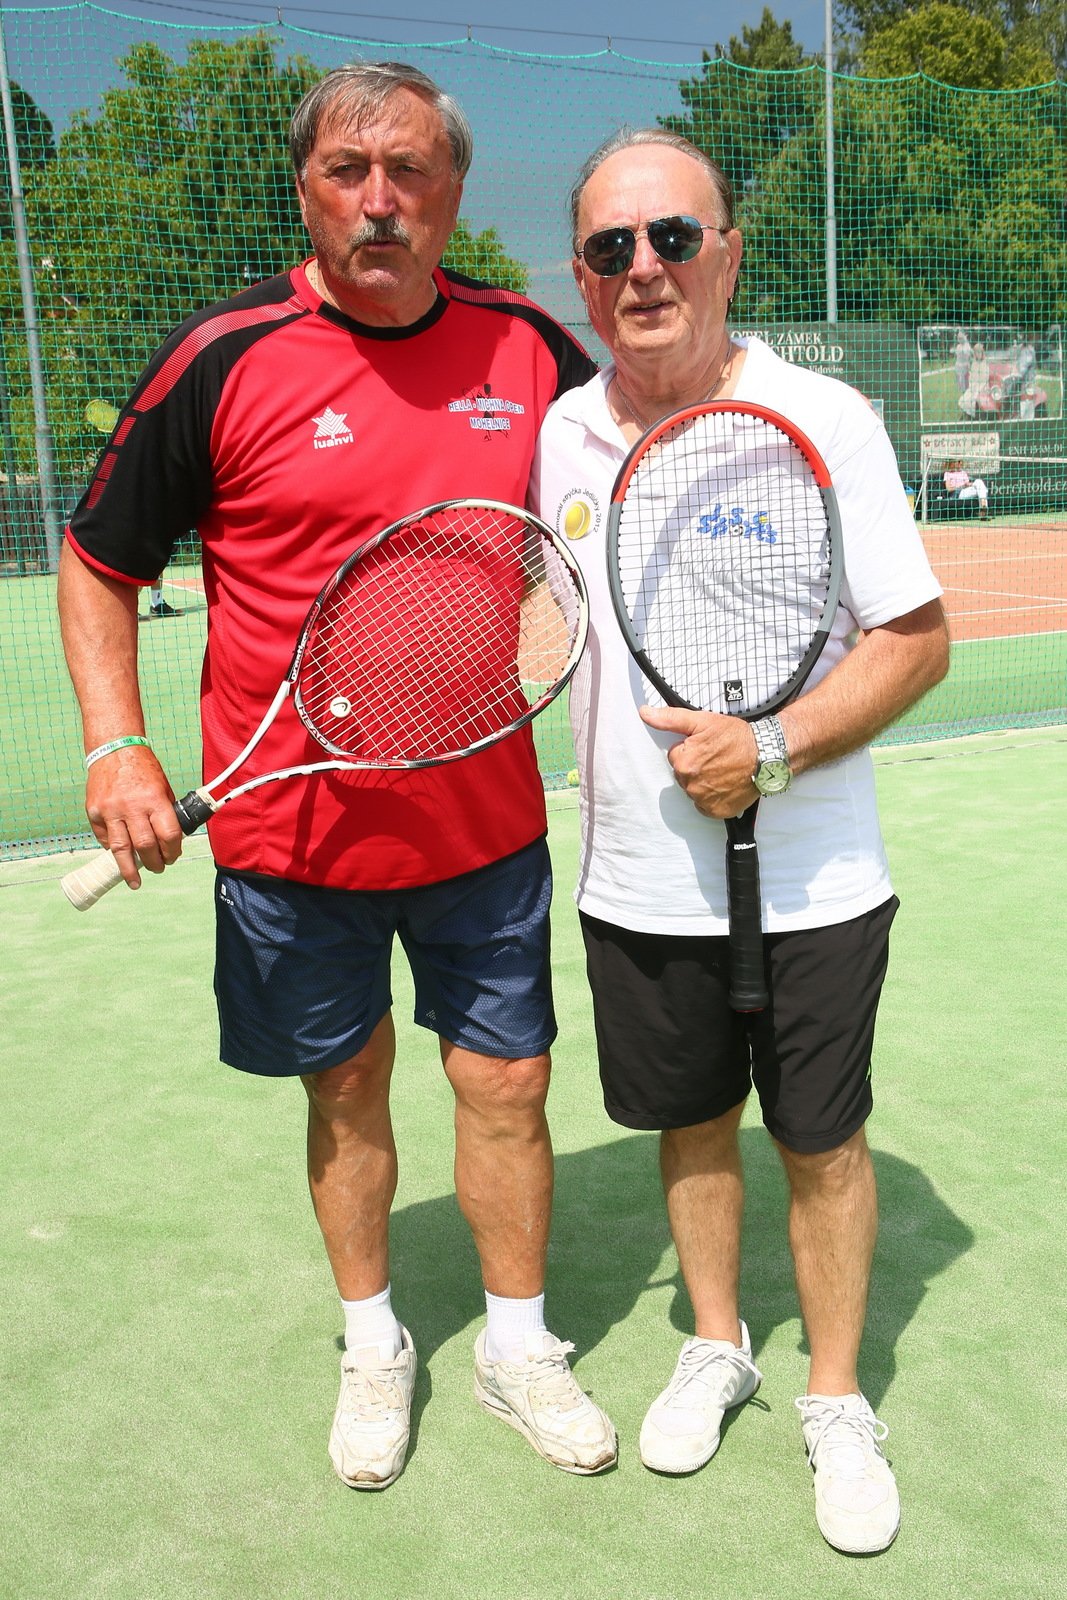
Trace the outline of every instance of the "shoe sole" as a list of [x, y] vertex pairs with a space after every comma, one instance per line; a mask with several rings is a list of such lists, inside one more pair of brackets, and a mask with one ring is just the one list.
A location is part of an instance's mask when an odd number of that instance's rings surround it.
[[853, 1547], [836, 1541], [828, 1536], [820, 1525], [819, 1531], [828, 1546], [838, 1552], [852, 1556], [871, 1556], [879, 1554], [888, 1549], [896, 1539], [900, 1529], [899, 1519], [892, 1533], [884, 1542], [878, 1544], [859, 1547]]
[[661, 1475], [676, 1476], [685, 1476], [697, 1472], [709, 1462], [717, 1452], [721, 1441], [717, 1439], [708, 1453], [684, 1465], [668, 1464], [651, 1459], [641, 1451], [640, 1458], [644, 1468]]
[[577, 1475], [597, 1475], [615, 1465], [617, 1460], [617, 1447], [610, 1458], [596, 1465], [588, 1466], [560, 1460], [548, 1453], [537, 1435], [520, 1416], [505, 1403], [499, 1400], [483, 1387], [476, 1371], [474, 1383], [474, 1392], [476, 1400], [487, 1412], [503, 1421], [520, 1433], [542, 1458], [561, 1470]]

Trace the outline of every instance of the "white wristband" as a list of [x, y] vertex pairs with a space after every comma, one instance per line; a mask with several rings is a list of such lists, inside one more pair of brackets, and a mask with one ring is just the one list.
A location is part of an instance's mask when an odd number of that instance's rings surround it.
[[100, 759], [120, 749], [130, 746], [150, 746], [147, 738], [143, 736], [124, 736], [108, 742], [96, 748], [85, 756], [85, 765], [87, 769]]

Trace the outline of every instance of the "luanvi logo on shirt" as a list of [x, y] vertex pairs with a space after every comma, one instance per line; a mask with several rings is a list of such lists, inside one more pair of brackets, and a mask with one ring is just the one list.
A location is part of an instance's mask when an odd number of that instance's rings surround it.
[[347, 413], [337, 413], [328, 405], [321, 415], [313, 417], [316, 428], [312, 446], [317, 450], [331, 448], [353, 442], [353, 435], [347, 424]]

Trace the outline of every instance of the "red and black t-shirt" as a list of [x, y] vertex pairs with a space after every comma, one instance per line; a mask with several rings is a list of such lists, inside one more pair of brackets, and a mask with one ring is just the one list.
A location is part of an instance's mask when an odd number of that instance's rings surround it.
[[[553, 398], [588, 379], [595, 369], [579, 345], [552, 318], [521, 296], [437, 270], [438, 301], [418, 323], [401, 329], [368, 328], [323, 302], [299, 267], [192, 317], [166, 341], [142, 376], [66, 532], [82, 560], [111, 577], [144, 585], [162, 572], [178, 539], [194, 527], [201, 533], [209, 617], [201, 703], [206, 778], [220, 772], [246, 744], [285, 674], [303, 617], [323, 583], [362, 539], [423, 506], [455, 496], [523, 503], [539, 426]], [[501, 858], [531, 842], [545, 827], [544, 802], [528, 728], [476, 756], [415, 772], [323, 774], [257, 789], [222, 810], [209, 824], [216, 860], [227, 867], [338, 887], [399, 888], [438, 881]], [[325, 758], [287, 706], [241, 771], [240, 778]]]

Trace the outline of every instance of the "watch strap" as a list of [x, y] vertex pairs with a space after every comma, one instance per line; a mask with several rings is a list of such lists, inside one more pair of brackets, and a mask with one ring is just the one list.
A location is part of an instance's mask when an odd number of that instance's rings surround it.
[[773, 760], [789, 763], [789, 753], [783, 729], [779, 719], [772, 715], [755, 721], [751, 724], [753, 731], [760, 763]]

